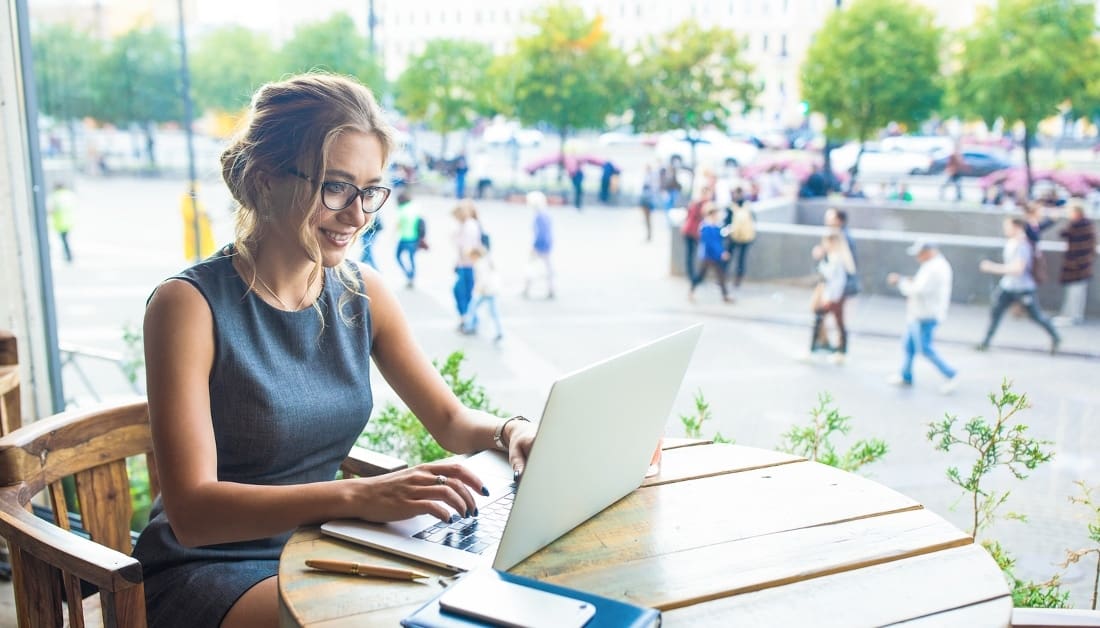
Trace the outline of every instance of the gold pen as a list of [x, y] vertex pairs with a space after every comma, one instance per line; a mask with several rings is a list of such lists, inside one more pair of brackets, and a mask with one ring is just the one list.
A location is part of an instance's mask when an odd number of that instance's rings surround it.
[[405, 580], [412, 580], [429, 577], [431, 575], [416, 571], [338, 560], [309, 559], [305, 561], [307, 566], [318, 570], [362, 576], [368, 576]]

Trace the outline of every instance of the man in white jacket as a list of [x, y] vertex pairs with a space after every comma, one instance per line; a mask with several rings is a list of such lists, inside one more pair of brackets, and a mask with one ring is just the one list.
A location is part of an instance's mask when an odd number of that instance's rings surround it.
[[896, 285], [901, 293], [907, 297], [907, 322], [904, 340], [905, 359], [900, 373], [891, 377], [890, 382], [900, 386], [912, 386], [912, 368], [914, 358], [918, 353], [926, 357], [947, 379], [940, 389], [943, 394], [953, 393], [957, 384], [957, 371], [951, 367], [939, 356], [933, 345], [934, 330], [946, 317], [950, 303], [953, 278], [952, 268], [933, 242], [918, 241], [906, 250], [910, 255], [914, 255], [921, 264], [917, 272], [911, 279], [892, 272], [886, 277], [889, 284]]

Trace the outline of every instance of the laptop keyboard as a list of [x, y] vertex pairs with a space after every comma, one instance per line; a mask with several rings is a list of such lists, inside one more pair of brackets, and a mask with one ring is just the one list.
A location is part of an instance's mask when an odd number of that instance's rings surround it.
[[508, 493], [479, 509], [479, 516], [460, 519], [456, 523], [440, 522], [412, 535], [416, 538], [476, 554], [480, 554], [496, 544], [500, 539], [514, 499], [514, 488], [510, 488]]

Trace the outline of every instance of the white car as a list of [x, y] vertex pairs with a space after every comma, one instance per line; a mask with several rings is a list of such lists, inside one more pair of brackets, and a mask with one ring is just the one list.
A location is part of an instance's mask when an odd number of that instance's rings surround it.
[[[909, 152], [896, 147], [885, 150], [881, 144], [868, 142], [864, 147], [864, 151], [859, 160], [859, 175], [906, 176], [922, 173], [927, 170], [937, 153], [919, 152]], [[833, 171], [839, 173], [849, 173], [854, 165], [860, 149], [859, 143], [850, 143], [832, 150], [830, 157]]]
[[[747, 142], [735, 140], [718, 131], [713, 130], [693, 131], [691, 138], [695, 144], [695, 161], [701, 165], [719, 168], [746, 165], [754, 162], [759, 153], [759, 148]], [[666, 132], [660, 136], [655, 147], [657, 158], [663, 163], [669, 163], [675, 166], [693, 168], [692, 157], [692, 141], [689, 141], [687, 132], [683, 130]]]
[[485, 127], [482, 136], [482, 140], [489, 145], [507, 145], [514, 139], [517, 144], [522, 147], [531, 147], [538, 146], [545, 140], [542, 132], [535, 129], [525, 129], [514, 123], [495, 123]]

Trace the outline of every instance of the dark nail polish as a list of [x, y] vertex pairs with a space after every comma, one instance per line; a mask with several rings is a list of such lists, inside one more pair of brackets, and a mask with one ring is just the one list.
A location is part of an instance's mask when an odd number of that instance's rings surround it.
[[464, 516], [466, 518], [470, 518], [472, 515], [471, 511], [467, 509]]
[[474, 518], [475, 517], [479, 516], [479, 512], [477, 508], [475, 507], [473, 514]]
[[452, 514], [450, 518], [450, 523], [457, 523], [460, 519], [460, 517], [456, 514]]
[[480, 490], [481, 494], [484, 496], [489, 496], [489, 491], [486, 486], [482, 486]]

